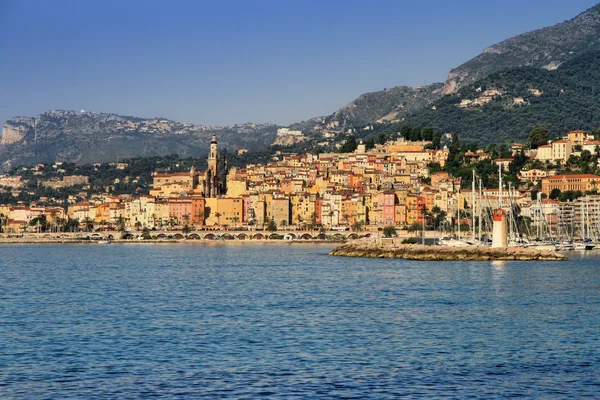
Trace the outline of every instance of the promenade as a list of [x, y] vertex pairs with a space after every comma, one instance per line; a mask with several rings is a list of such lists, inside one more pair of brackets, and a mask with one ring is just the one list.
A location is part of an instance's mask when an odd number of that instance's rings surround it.
[[330, 231], [323, 232], [317, 231], [248, 231], [216, 230], [214, 231], [194, 231], [187, 233], [180, 231], [152, 231], [145, 233], [140, 231], [128, 232], [105, 231], [101, 232], [69, 232], [45, 233], [0, 234], [0, 243], [95, 243], [109, 241], [116, 243], [164, 243], [183, 242], [190, 243], [213, 242], [286, 242], [303, 243], [326, 242], [342, 242], [355, 239], [372, 237], [373, 233], [368, 232]]

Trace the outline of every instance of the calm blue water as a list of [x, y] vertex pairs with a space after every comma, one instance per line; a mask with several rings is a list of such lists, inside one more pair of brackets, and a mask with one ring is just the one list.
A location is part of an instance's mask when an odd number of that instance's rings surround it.
[[0, 246], [0, 398], [38, 399], [93, 398], [326, 398], [381, 399], [405, 396], [409, 398], [600, 398], [600, 256], [580, 258], [568, 263], [427, 263], [406, 261], [337, 258], [326, 256], [330, 246], [249, 245], [88, 245]]

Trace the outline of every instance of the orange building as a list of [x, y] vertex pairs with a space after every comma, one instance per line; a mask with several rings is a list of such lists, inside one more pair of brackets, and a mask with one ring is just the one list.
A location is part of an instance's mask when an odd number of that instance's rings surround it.
[[597, 184], [600, 180], [600, 176], [589, 174], [572, 174], [568, 175], [560, 175], [542, 178], [542, 192], [548, 195], [556, 188], [562, 192], [571, 190], [572, 191], [579, 191], [584, 192], [597, 189]]

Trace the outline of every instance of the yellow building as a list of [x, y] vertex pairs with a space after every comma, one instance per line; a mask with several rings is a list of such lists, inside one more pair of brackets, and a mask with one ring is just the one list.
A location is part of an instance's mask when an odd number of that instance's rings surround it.
[[247, 179], [229, 179], [228, 177], [227, 184], [227, 197], [241, 197], [247, 193]]
[[299, 225], [302, 223], [311, 224], [313, 220], [316, 220], [316, 201], [317, 197], [315, 194], [303, 193], [297, 193], [290, 196], [292, 224], [295, 225]]
[[222, 197], [218, 198], [206, 198], [205, 209], [207, 216], [206, 221], [206, 225], [216, 225], [233, 227], [240, 226], [243, 220], [244, 212], [244, 203], [242, 198], [230, 197]]

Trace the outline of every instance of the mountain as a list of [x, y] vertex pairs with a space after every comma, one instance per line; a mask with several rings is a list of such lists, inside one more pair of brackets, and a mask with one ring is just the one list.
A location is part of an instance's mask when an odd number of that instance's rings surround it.
[[[489, 47], [481, 54], [452, 70], [446, 82], [416, 88], [400, 86], [364, 94], [331, 115], [293, 124], [290, 128], [303, 131], [289, 143], [298, 143], [303, 148], [312, 149], [316, 144], [327, 150], [344, 139], [349, 129], [356, 130], [381, 122], [390, 124], [402, 122], [434, 127], [445, 132], [456, 132], [467, 139], [484, 143], [492, 141], [521, 140], [537, 124], [547, 125], [555, 134], [571, 129], [591, 129], [599, 126], [595, 109], [599, 99], [596, 94], [596, 82], [600, 83], [593, 69], [598, 70], [597, 56], [600, 49], [600, 3], [566, 22], [513, 37]], [[247, 148], [251, 150], [268, 148], [277, 138], [277, 126], [265, 124], [246, 124], [224, 127], [193, 125], [159, 118], [145, 119], [112, 114], [68, 111], [49, 111], [34, 117], [16, 117], [5, 122], [0, 143], [0, 162], [4, 168], [23, 163], [52, 162], [56, 160], [83, 163], [109, 161], [121, 158], [179, 153], [182, 157], [206, 154], [211, 135], [216, 134], [221, 144], [228, 149]], [[575, 60], [588, 66], [589, 72], [577, 67]]]
[[563, 63], [591, 51], [600, 50], [600, 3], [570, 20], [551, 26], [519, 35], [488, 47], [478, 56], [451, 70], [445, 83], [437, 83], [419, 88], [401, 86], [390, 89], [364, 94], [346, 106], [334, 113], [318, 120], [313, 127], [317, 130], [338, 128], [339, 132], [348, 127], [359, 127], [385, 119], [389, 121], [400, 119], [414, 111], [425, 108], [445, 94], [455, 93], [463, 87], [496, 72], [519, 67], [529, 67], [547, 70], [556, 69]]
[[414, 88], [406, 86], [400, 86], [376, 92], [362, 94], [355, 100], [346, 106], [337, 111], [333, 114], [323, 119], [322, 123], [327, 124], [338, 121], [340, 126], [359, 126], [383, 120], [392, 121], [397, 120], [409, 114], [426, 106], [433, 100], [439, 97], [441, 93], [442, 85], [438, 83], [435, 84]]
[[43, 162], [66, 161], [80, 163], [88, 163], [103, 162], [132, 157], [162, 155], [177, 153], [181, 156], [197, 156], [207, 153], [212, 135], [216, 135], [222, 148], [233, 150], [244, 148], [252, 150], [265, 148], [275, 141], [277, 126], [268, 124], [244, 124], [227, 127], [208, 126], [177, 122], [162, 118], [145, 119], [106, 113], [101, 113], [54, 110], [45, 112], [35, 117], [18, 117], [7, 120], [4, 125], [0, 142], [0, 159], [3, 169], [19, 164], [33, 164]]
[[444, 94], [452, 93], [464, 86], [495, 72], [522, 66], [552, 70], [557, 68], [563, 63], [573, 59], [589, 51], [600, 50], [600, 3], [572, 19], [555, 25], [516, 36], [489, 47], [484, 50], [481, 54], [452, 70], [449, 75], [444, 87]]
[[494, 73], [432, 103], [430, 107], [416, 112], [408, 116], [404, 123], [415, 126], [432, 127], [443, 132], [454, 132], [463, 140], [485, 144], [493, 142], [516, 141], [524, 141], [535, 126], [545, 126], [553, 136], [564, 135], [567, 131], [576, 129], [591, 130], [600, 127], [600, 51], [586, 53], [563, 63], [556, 70], [548, 70], [525, 67]]

